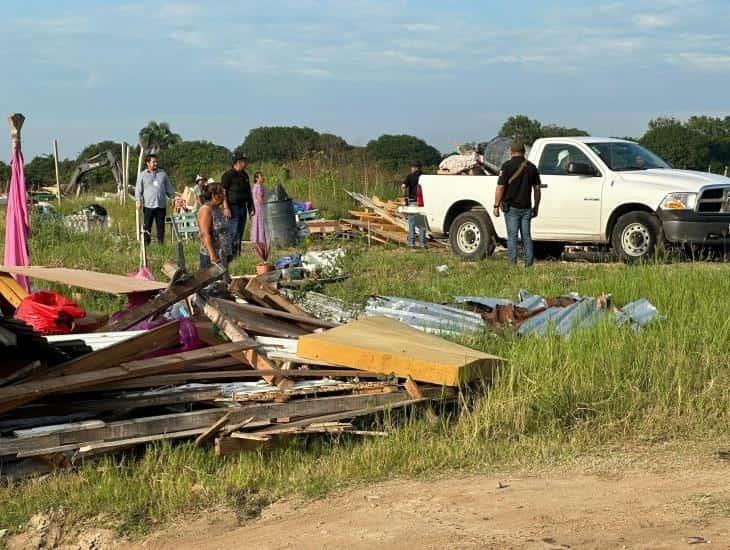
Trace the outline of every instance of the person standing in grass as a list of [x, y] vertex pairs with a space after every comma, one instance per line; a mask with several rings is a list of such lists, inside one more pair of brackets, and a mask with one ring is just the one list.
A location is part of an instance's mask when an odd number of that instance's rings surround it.
[[202, 194], [203, 204], [198, 211], [197, 216], [200, 242], [199, 257], [200, 269], [205, 268], [215, 263], [220, 264], [226, 269], [231, 258], [231, 247], [229, 222], [222, 210], [225, 197], [224, 190], [220, 184], [213, 182], [206, 185]]
[[135, 190], [136, 209], [143, 208], [143, 223], [145, 244], [149, 244], [151, 240], [151, 228], [154, 220], [156, 226], [157, 240], [161, 245], [164, 241], [167, 200], [174, 198], [174, 191], [167, 175], [164, 170], [158, 168], [158, 160], [156, 154], [148, 154], [146, 158], [146, 169], [141, 172], [137, 179]]
[[233, 163], [231, 169], [224, 173], [221, 180], [222, 187], [225, 193], [223, 205], [224, 215], [230, 219], [230, 226], [233, 256], [239, 256], [241, 252], [241, 247], [247, 216], [253, 216], [255, 212], [249, 179], [246, 169], [248, 165], [248, 160], [246, 156], [240, 153], [236, 153], [233, 158]]
[[[409, 207], [416, 207], [418, 204], [419, 184], [419, 180], [421, 173], [421, 163], [416, 161], [411, 163], [410, 172], [401, 187], [405, 197], [406, 203]], [[426, 240], [426, 230], [425, 226], [422, 222], [422, 215], [415, 213], [408, 213], [407, 216], [408, 225], [407, 244], [410, 249], [414, 248], [415, 235], [417, 229], [420, 243], [423, 249], [427, 249]]]
[[263, 206], [265, 195], [265, 190], [264, 185], [265, 181], [265, 177], [262, 172], [258, 171], [254, 173], [254, 185], [252, 193], [254, 208], [254, 214], [251, 219], [251, 242], [255, 244], [260, 242], [265, 243], [266, 241], [263, 212]]
[[[537, 217], [541, 198], [539, 173], [537, 167], [525, 158], [525, 148], [523, 144], [515, 142], [511, 147], [511, 159], [504, 163], [500, 171], [498, 183], [495, 193], [495, 200], [493, 212], [495, 217], [499, 217], [500, 210], [504, 212], [508, 238], [508, 260], [514, 266], [517, 261], [518, 232], [521, 236], [524, 250], [524, 259], [526, 268], [532, 266], [534, 261], [533, 246], [531, 235], [531, 219]], [[534, 207], [532, 201], [534, 195]]]
[[196, 201], [195, 210], [196, 212], [204, 202], [202, 197], [205, 190], [206, 180], [205, 176], [198, 174], [195, 180], [194, 192], [196, 197]]

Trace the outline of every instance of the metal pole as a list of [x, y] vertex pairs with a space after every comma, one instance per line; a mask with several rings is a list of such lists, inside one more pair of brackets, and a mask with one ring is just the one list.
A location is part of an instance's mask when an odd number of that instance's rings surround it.
[[61, 189], [60, 182], [59, 165], [58, 140], [54, 138], [52, 143], [53, 147], [54, 160], [56, 183], [57, 200], [59, 207], [61, 203]]

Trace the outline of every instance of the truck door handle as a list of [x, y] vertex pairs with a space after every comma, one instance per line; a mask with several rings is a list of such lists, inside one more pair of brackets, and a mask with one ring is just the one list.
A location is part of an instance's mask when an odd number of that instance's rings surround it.
[[548, 185], [546, 184], [540, 184], [540, 188], [543, 189], [548, 188]]

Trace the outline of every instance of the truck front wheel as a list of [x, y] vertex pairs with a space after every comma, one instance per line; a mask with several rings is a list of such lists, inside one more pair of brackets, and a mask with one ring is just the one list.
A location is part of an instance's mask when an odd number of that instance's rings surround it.
[[649, 259], [658, 251], [662, 251], [664, 242], [663, 234], [660, 222], [652, 213], [638, 211], [640, 212], [630, 212], [621, 216], [617, 221], [612, 233], [611, 244], [617, 254], [623, 261], [645, 261]]
[[468, 261], [477, 261], [493, 254], [495, 249], [495, 236], [490, 222], [487, 218], [486, 213], [475, 211], [467, 211], [457, 216], [453, 221], [449, 229], [449, 238], [452, 251], [462, 259]]

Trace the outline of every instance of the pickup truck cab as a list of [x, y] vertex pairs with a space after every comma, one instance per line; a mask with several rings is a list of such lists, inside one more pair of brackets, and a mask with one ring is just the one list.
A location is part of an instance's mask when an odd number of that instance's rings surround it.
[[[624, 261], [649, 258], [666, 244], [730, 245], [730, 178], [708, 173], [673, 169], [659, 157], [632, 141], [593, 137], [547, 138], [537, 140], [530, 150], [527, 158], [537, 166], [541, 176], [542, 196], [538, 217], [533, 220], [532, 235], [537, 251], [557, 250], [568, 244], [610, 244]], [[497, 241], [506, 241], [505, 223], [491, 214], [498, 176], [425, 175], [420, 178], [424, 202], [421, 212], [425, 217], [433, 234], [448, 235], [453, 251], [464, 259], [477, 260], [493, 253]]]

